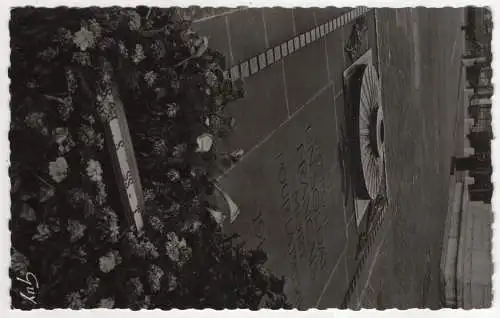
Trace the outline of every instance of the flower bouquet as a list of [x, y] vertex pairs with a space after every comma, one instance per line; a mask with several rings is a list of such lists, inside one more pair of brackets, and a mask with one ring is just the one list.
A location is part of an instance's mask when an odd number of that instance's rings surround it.
[[[13, 307], [22, 309], [43, 308], [218, 308], [258, 308], [263, 305], [273, 308], [286, 306], [283, 290], [284, 281], [275, 277], [263, 268], [267, 256], [261, 251], [249, 251], [234, 237], [223, 234], [209, 199], [217, 187], [214, 180], [221, 155], [216, 152], [218, 140], [229, 134], [235, 121], [225, 115], [224, 108], [229, 101], [242, 96], [241, 90], [232, 83], [225, 70], [224, 57], [208, 48], [208, 41], [191, 30], [189, 21], [179, 18], [173, 9], [139, 8], [34, 9], [29, 8], [13, 9], [10, 25], [11, 35], [11, 130], [9, 136], [11, 144], [11, 221], [12, 259], [10, 273], [12, 280], [11, 294]], [[115, 115], [116, 95], [111, 92], [115, 86], [118, 90], [126, 115], [144, 194], [144, 227], [140, 230], [126, 221], [119, 191], [115, 183], [110, 150], [114, 146], [105, 138], [106, 126]], [[37, 284], [30, 295], [24, 294], [27, 275], [35, 276]]]

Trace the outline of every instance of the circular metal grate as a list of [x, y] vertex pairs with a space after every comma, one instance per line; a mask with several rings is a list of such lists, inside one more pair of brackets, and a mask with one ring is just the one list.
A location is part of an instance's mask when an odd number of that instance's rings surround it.
[[383, 179], [384, 149], [384, 121], [383, 110], [381, 106], [380, 86], [375, 67], [372, 65], [367, 65], [363, 74], [361, 86], [359, 110], [359, 140], [362, 170], [366, 189], [371, 199], [375, 199], [379, 191]]

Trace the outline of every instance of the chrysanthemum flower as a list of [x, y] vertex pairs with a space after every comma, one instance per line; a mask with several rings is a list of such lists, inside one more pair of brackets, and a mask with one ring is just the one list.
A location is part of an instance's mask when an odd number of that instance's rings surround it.
[[24, 203], [22, 207], [22, 209], [20, 215], [21, 218], [27, 221], [35, 221], [36, 219], [36, 215], [35, 211], [31, 206], [26, 203]]
[[79, 292], [73, 292], [69, 294], [68, 294], [66, 298], [68, 304], [68, 308], [75, 309], [80, 309], [84, 307], [84, 300], [82, 296]]
[[167, 234], [167, 240], [165, 246], [165, 250], [168, 257], [174, 262], [181, 266], [190, 258], [191, 254], [191, 248], [187, 246], [185, 239], [179, 240], [178, 236], [175, 233], [171, 232]]
[[37, 226], [37, 232], [33, 237], [34, 240], [39, 241], [39, 242], [44, 241], [50, 237], [51, 236], [51, 232], [49, 227], [46, 223], [42, 223]]
[[86, 289], [87, 295], [91, 295], [95, 293], [99, 287], [100, 282], [100, 278], [96, 277], [87, 277], [86, 284], [87, 282], [87, 291]]
[[133, 59], [134, 63], [138, 64], [139, 63], [146, 58], [144, 54], [144, 50], [141, 44], [136, 44]]
[[111, 271], [118, 265], [121, 263], [122, 259], [118, 251], [112, 251], [110, 252], [109, 252], [105, 255], [99, 258], [99, 266], [101, 271], [105, 273], [109, 273]]
[[159, 292], [161, 287], [161, 280], [164, 275], [164, 273], [162, 269], [158, 266], [153, 264], [148, 271], [148, 280], [152, 292], [155, 293]]
[[141, 18], [139, 14], [134, 10], [130, 10], [126, 12], [129, 19], [129, 21], [128, 25], [130, 30], [133, 31], [139, 30], [141, 26]]
[[158, 76], [157, 75], [154, 71], [147, 71], [149, 72], [145, 73], [144, 78], [145, 81], [148, 86], [148, 87], [152, 87], [154, 84]]
[[49, 163], [49, 173], [53, 180], [58, 183], [62, 182], [67, 176], [68, 170], [68, 164], [65, 158], [63, 157], [58, 157], [56, 160]]
[[87, 164], [86, 171], [87, 175], [90, 179], [91, 180], [95, 182], [101, 182], [102, 180], [102, 175], [103, 171], [101, 165], [97, 160], [91, 159], [90, 159]]
[[23, 275], [28, 271], [29, 261], [25, 255], [21, 253], [14, 249], [14, 251], [11, 257], [11, 269], [16, 273]]
[[70, 242], [75, 242], [84, 236], [84, 233], [87, 227], [83, 224], [76, 220], [70, 220], [72, 219], [68, 220], [67, 231], [69, 232], [70, 236]]
[[211, 87], [216, 87], [218, 83], [218, 79], [215, 73], [211, 71], [207, 71], [205, 74], [205, 78], [207, 85], [209, 85]]
[[163, 223], [158, 216], [154, 216], [154, 215], [149, 217], [149, 223], [154, 230], [159, 232], [163, 231], [164, 225], [163, 227]]
[[41, 112], [33, 112], [28, 114], [25, 118], [25, 123], [28, 127], [36, 130], [42, 134], [45, 135], [48, 133], [48, 129], [45, 125], [45, 114]]
[[133, 277], [127, 282], [127, 286], [132, 293], [136, 296], [139, 296], [143, 294], [144, 290], [143, 284], [141, 282], [139, 277]]
[[173, 149], [172, 155], [177, 158], [181, 157], [186, 151], [187, 150], [187, 146], [184, 142], [183, 144], [179, 144], [175, 146], [174, 147], [174, 151]]
[[168, 104], [167, 105], [167, 116], [170, 118], [175, 118], [176, 115], [179, 109], [179, 106], [175, 103], [170, 103]]
[[168, 275], [168, 291], [170, 292], [176, 289], [178, 284], [177, 283], [177, 277], [170, 273]]
[[82, 27], [79, 31], [74, 34], [73, 41], [76, 46], [82, 51], [86, 51], [88, 48], [92, 48], [95, 46], [96, 42], [95, 36], [93, 32], [84, 27]]
[[178, 171], [174, 169], [170, 169], [167, 173], [167, 176], [170, 181], [174, 182], [180, 179], [180, 175]]
[[114, 306], [115, 302], [113, 298], [105, 298], [101, 299], [98, 305], [99, 308], [112, 309]]

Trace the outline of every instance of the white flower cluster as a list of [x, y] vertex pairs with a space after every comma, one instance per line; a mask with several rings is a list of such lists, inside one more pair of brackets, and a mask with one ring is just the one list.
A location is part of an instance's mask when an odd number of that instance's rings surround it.
[[100, 257], [99, 260], [99, 266], [100, 270], [104, 273], [108, 273], [112, 271], [117, 265], [121, 264], [122, 260], [122, 259], [118, 251], [114, 250], [109, 252], [105, 255]]
[[40, 242], [44, 241], [51, 237], [52, 233], [49, 226], [48, 225], [44, 223], [40, 223], [37, 227], [37, 233], [33, 235], [32, 239]]
[[149, 270], [148, 273], [148, 281], [150, 285], [151, 289], [152, 292], [155, 293], [159, 292], [161, 288], [161, 279], [163, 278], [164, 274], [163, 270], [158, 266], [153, 264], [154, 265], [151, 265]]
[[95, 19], [89, 21], [88, 25], [82, 25], [79, 31], [75, 32], [73, 36], [73, 42], [80, 50], [84, 52], [88, 49], [91, 49], [95, 47], [98, 39], [101, 35], [102, 29]]
[[191, 248], [187, 246], [185, 239], [179, 240], [178, 236], [173, 232], [167, 233], [167, 240], [165, 244], [165, 248], [166, 254], [172, 261], [182, 267], [186, 261], [190, 260], [191, 252]]
[[67, 231], [69, 232], [70, 236], [70, 242], [73, 243], [75, 242], [84, 236], [84, 233], [87, 227], [87, 226], [83, 224], [76, 220], [70, 220], [72, 219], [68, 220]]
[[167, 116], [172, 119], [176, 117], [177, 113], [179, 110], [179, 106], [175, 103], [170, 103], [168, 104], [167, 105]]
[[144, 50], [142, 45], [140, 44], [136, 44], [133, 57], [132, 58], [133, 62], [137, 64], [138, 64], [146, 58], [144, 54]]
[[80, 127], [78, 134], [79, 140], [87, 146], [93, 146], [97, 148], [98, 150], [102, 150], [104, 145], [104, 137], [102, 133], [96, 133], [94, 129], [89, 125], [82, 124]]
[[101, 165], [98, 160], [90, 159], [87, 163], [86, 172], [91, 181], [98, 183], [102, 182], [102, 175], [103, 171]]
[[153, 243], [148, 240], [143, 238], [139, 239], [132, 233], [127, 233], [127, 242], [133, 254], [141, 258], [146, 259], [155, 259], [159, 257], [159, 253]]
[[68, 128], [64, 127], [57, 127], [59, 128], [55, 128], [53, 132], [54, 140], [58, 147], [58, 151], [60, 155], [64, 155], [70, 151], [75, 145], [75, 144], [69, 132]]
[[148, 86], [148, 87], [152, 87], [157, 79], [158, 77], [158, 75], [153, 71], [149, 71], [145, 73], [144, 78], [145, 81]]
[[67, 177], [69, 168], [68, 164], [65, 158], [63, 157], [59, 157], [54, 161], [49, 162], [49, 168], [48, 166], [50, 176], [55, 182], [59, 183], [61, 182]]
[[[102, 122], [106, 123], [110, 121], [114, 117], [115, 111], [115, 103], [113, 94], [110, 87], [103, 87], [97, 95], [96, 99], [97, 103], [97, 110], [100, 118]], [[107, 75], [105, 74], [102, 76], [104, 77]]]
[[33, 129], [36, 130], [43, 135], [48, 135], [49, 132], [45, 122], [45, 114], [40, 112], [30, 112], [25, 118], [25, 123], [28, 127]]
[[25, 255], [14, 249], [14, 251], [11, 257], [11, 269], [16, 273], [23, 275], [28, 271], [29, 261]]

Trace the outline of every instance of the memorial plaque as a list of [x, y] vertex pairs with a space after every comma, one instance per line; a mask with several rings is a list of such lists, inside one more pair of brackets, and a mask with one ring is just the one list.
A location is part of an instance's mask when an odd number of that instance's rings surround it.
[[143, 193], [131, 138], [123, 105], [118, 93], [117, 87], [113, 87], [112, 91], [115, 103], [115, 117], [110, 120], [105, 128], [106, 138], [107, 139], [112, 160], [113, 169], [124, 210], [127, 221], [132, 224], [140, 231], [143, 227], [143, 218], [144, 204]]
[[337, 153], [337, 137], [333, 90], [328, 88], [314, 100], [299, 111], [264, 143], [252, 152], [227, 175], [220, 181], [241, 209], [241, 213], [234, 223], [227, 225], [226, 230], [239, 233], [250, 247], [261, 247], [268, 255], [267, 267], [276, 274], [285, 276], [287, 282], [285, 290], [291, 302], [300, 308], [314, 307], [344, 246], [345, 240], [345, 224], [340, 174]]

